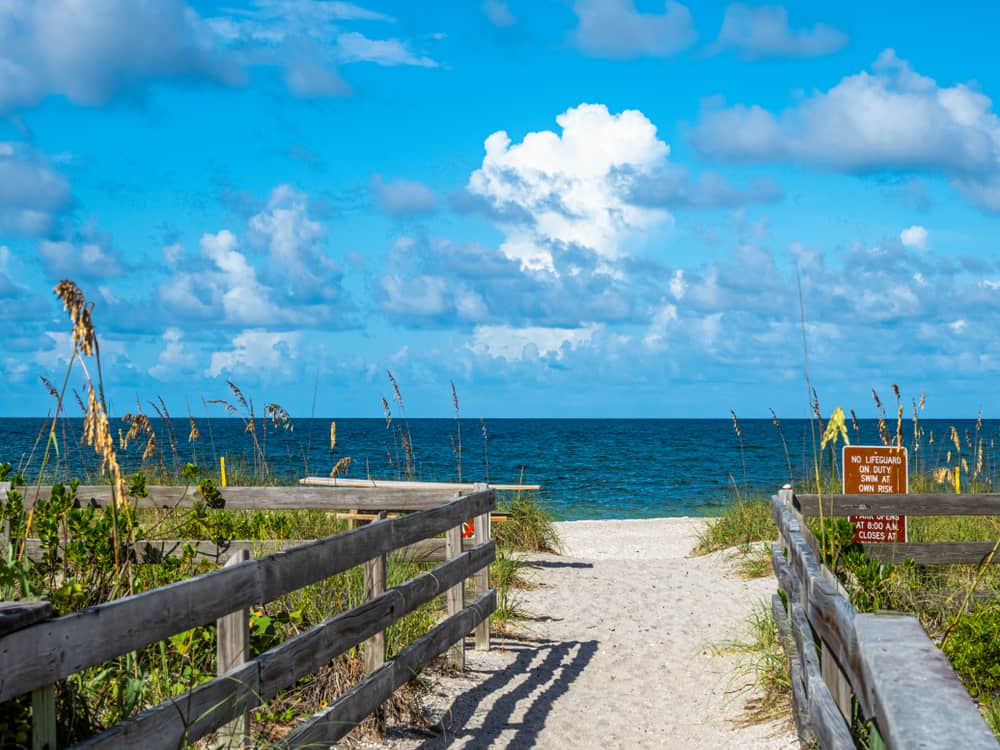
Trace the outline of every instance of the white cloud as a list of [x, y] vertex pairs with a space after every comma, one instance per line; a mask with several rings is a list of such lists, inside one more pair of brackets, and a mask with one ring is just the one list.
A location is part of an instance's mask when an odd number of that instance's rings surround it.
[[82, 279], [100, 279], [121, 276], [125, 271], [124, 265], [120, 257], [110, 246], [110, 240], [105, 236], [86, 233], [72, 241], [57, 241], [43, 240], [39, 242], [39, 254], [49, 275], [53, 277], [64, 277]]
[[576, 0], [574, 8], [580, 23], [573, 35], [573, 40], [578, 49], [587, 55], [620, 59], [626, 59], [644, 56], [669, 56], [691, 46], [697, 37], [690, 11], [681, 3], [667, 0], [663, 14], [638, 12], [633, 0]]
[[482, 7], [484, 13], [493, 25], [500, 27], [508, 27], [513, 25], [517, 21], [511, 12], [506, 0], [484, 0]]
[[692, 135], [692, 143], [707, 156], [738, 162], [786, 160], [854, 173], [888, 170], [907, 172], [926, 170], [946, 175], [967, 198], [986, 210], [1000, 211], [1000, 118], [994, 113], [991, 100], [967, 83], [942, 88], [933, 80], [916, 73], [890, 49], [881, 54], [870, 71], [844, 78], [829, 91], [816, 93], [777, 116], [757, 106], [707, 107]]
[[487, 326], [477, 326], [473, 333], [473, 339], [469, 346], [472, 351], [481, 355], [505, 359], [511, 362], [524, 359], [535, 359], [552, 355], [557, 360], [562, 359], [566, 352], [588, 345], [599, 331], [603, 330], [603, 325], [593, 324], [580, 328], [563, 328], [530, 326], [518, 328], [507, 325]]
[[904, 246], [922, 249], [926, 249], [928, 241], [928, 232], [926, 228], [918, 225], [913, 225], [901, 231], [900, 236], [900, 240]]
[[293, 369], [298, 356], [298, 347], [302, 339], [302, 332], [271, 332], [260, 329], [250, 329], [242, 332], [233, 338], [233, 345], [232, 349], [212, 353], [209, 367], [204, 373], [211, 378], [219, 375], [234, 376], [244, 373], [250, 373], [258, 375], [289, 374]]
[[409, 51], [404, 43], [396, 39], [377, 40], [368, 38], [356, 31], [338, 35], [336, 42], [336, 53], [339, 60], [344, 63], [361, 62], [371, 62], [384, 66], [409, 65], [423, 67], [438, 67], [438, 63], [429, 57], [415, 55]]
[[[67, 181], [51, 169], [46, 158], [39, 151], [20, 143], [0, 142], [0, 233], [38, 236], [48, 232], [52, 224], [54, 215], [69, 208], [72, 200]], [[2, 82], [2, 57], [0, 57], [0, 82]], [[0, 87], [0, 111], [2, 106], [3, 91]]]
[[467, 192], [482, 198], [500, 215], [526, 217], [528, 221], [498, 220], [506, 236], [500, 250], [529, 268], [554, 270], [553, 248], [568, 246], [586, 247], [608, 262], [626, 255], [632, 242], [644, 240], [648, 232], [671, 219], [666, 210], [634, 206], [626, 200], [617, 176], [622, 169], [633, 175], [644, 175], [664, 165], [670, 148], [656, 136], [656, 127], [638, 110], [628, 110], [612, 116], [604, 105], [582, 104], [556, 117], [562, 132], [542, 131], [527, 134], [521, 143], [513, 144], [505, 131], [496, 132], [486, 139], [483, 166], [470, 176]]
[[308, 286], [330, 262], [319, 253], [318, 244], [326, 234], [321, 224], [309, 216], [307, 195], [287, 185], [280, 185], [272, 190], [264, 210], [249, 218], [248, 225], [251, 240], [267, 248], [273, 271], [277, 274]]
[[840, 49], [846, 45], [848, 38], [846, 34], [825, 24], [817, 23], [810, 29], [792, 30], [789, 25], [787, 10], [781, 6], [749, 6], [742, 3], [733, 3], [727, 7], [718, 39], [710, 46], [710, 52], [716, 53], [731, 49], [750, 59], [773, 57], [813, 57], [829, 54]]
[[372, 186], [383, 210], [390, 215], [411, 215], [431, 213], [438, 208], [438, 198], [432, 189], [422, 182], [404, 179], [398, 179], [386, 182], [381, 175], [377, 174], [372, 177]]
[[161, 0], [157, 2], [136, 2], [132, 0], [6, 0], [0, 12], [0, 113], [36, 104], [49, 95], [62, 95], [79, 104], [100, 105], [123, 91], [140, 90], [149, 82], [179, 77], [205, 78], [235, 85], [241, 80], [240, 71], [218, 48], [216, 35], [183, 0]]
[[188, 350], [183, 341], [183, 333], [178, 327], [167, 327], [162, 336], [163, 346], [156, 363], [148, 369], [148, 373], [156, 379], [166, 381], [179, 379], [191, 374], [196, 360], [194, 353]]

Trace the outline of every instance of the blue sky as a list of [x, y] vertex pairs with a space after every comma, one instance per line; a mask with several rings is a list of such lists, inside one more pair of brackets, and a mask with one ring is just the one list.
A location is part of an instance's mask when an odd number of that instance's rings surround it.
[[161, 396], [174, 413], [227, 394], [229, 378], [260, 402], [277, 401], [295, 416], [379, 416], [390, 369], [401, 385], [410, 416], [448, 416], [454, 381], [466, 416], [723, 416], [807, 415], [798, 286], [802, 288], [810, 373], [824, 412], [838, 404], [872, 417], [871, 388], [887, 396], [898, 382], [907, 400], [927, 391], [928, 416], [999, 415], [1000, 227], [1000, 73], [993, 36], [1000, 5], [956, 2], [945, 9], [900, 2], [778, 5], [581, 0], [400, 3], [315, 0], [5, 0], [0, 3], [0, 307], [5, 325], [0, 416], [45, 415], [53, 403], [39, 376], [61, 384], [72, 349], [70, 326], [51, 290], [63, 278], [73, 279], [92, 302], [113, 414]]

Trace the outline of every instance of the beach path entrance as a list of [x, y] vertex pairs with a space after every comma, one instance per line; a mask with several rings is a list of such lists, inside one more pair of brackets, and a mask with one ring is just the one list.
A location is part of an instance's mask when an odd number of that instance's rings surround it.
[[733, 748], [766, 750], [799, 747], [793, 730], [787, 723], [745, 726], [740, 722], [752, 694], [738, 690], [742, 680], [734, 673], [742, 657], [719, 651], [725, 641], [746, 640], [746, 624], [757, 602], [768, 602], [774, 589], [772, 577], [741, 581], [725, 553], [691, 557], [702, 519], [659, 519], [616, 521], [581, 521], [556, 524], [565, 544], [564, 555], [534, 555], [536, 590], [513, 592], [531, 618], [519, 626], [519, 637], [496, 641], [492, 652], [469, 652], [466, 676], [437, 679], [427, 700], [442, 717], [443, 733], [431, 736], [392, 729], [385, 746], [397, 750], [448, 748]]

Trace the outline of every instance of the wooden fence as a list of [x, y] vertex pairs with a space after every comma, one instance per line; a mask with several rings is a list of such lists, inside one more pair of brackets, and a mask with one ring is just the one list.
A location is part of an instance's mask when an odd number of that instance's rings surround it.
[[[803, 518], [820, 514], [816, 495], [796, 495], [787, 487], [772, 498], [772, 512], [779, 531], [779, 542], [772, 547], [772, 562], [784, 600], [776, 593], [771, 604], [790, 661], [795, 719], [803, 743], [817, 742], [821, 748], [856, 748], [849, 728], [856, 709], [861, 720], [873, 723], [871, 748], [961, 748], [997, 750], [997, 741], [946, 658], [926, 634], [915, 616], [857, 613], [835, 575], [821, 563], [817, 542]], [[969, 503], [967, 495], [898, 495], [870, 496], [836, 495], [822, 497], [824, 517], [863, 514], [956, 515], [966, 513], [990, 513], [1000, 511], [1000, 496], [978, 496], [989, 500], [981, 504]], [[896, 547], [882, 552], [895, 561], [907, 557], [923, 561], [952, 562], [955, 550], [939, 555], [928, 545], [865, 545], [866, 550]], [[978, 562], [990, 549], [975, 559], [972, 549], [965, 549], [961, 562]]]
[[[286, 748], [334, 744], [435, 657], [447, 651], [454, 666], [464, 666], [464, 637], [474, 630], [476, 648], [489, 649], [488, 617], [496, 608], [496, 592], [489, 588], [488, 566], [495, 558], [495, 543], [489, 539], [489, 513], [496, 506], [494, 489], [479, 489], [449, 500], [442, 489], [377, 490], [226, 487], [226, 508], [360, 508], [376, 512], [392, 509], [412, 512], [318, 540], [306, 541], [252, 560], [245, 546], [232, 549], [225, 567], [186, 580], [53, 619], [36, 620], [48, 614], [47, 605], [0, 608], [0, 702], [32, 693], [34, 749], [56, 748], [54, 682], [203, 624], [218, 623], [218, 677], [137, 715], [78, 745], [87, 748], [177, 748], [219, 730], [237, 747], [245, 744], [249, 735], [249, 711], [352, 648], [364, 643], [367, 676], [339, 699], [295, 728], [279, 745]], [[367, 601], [293, 637], [249, 660], [248, 609], [343, 572], [364, 564]], [[386, 662], [384, 632], [393, 623], [443, 593], [449, 613], [446, 619]], [[393, 552], [444, 543], [446, 562], [386, 591], [386, 556]], [[151, 487], [139, 507], [179, 507], [194, 499], [175, 487]], [[110, 502], [108, 487], [79, 487], [80, 499]], [[463, 551], [462, 523], [475, 518], [473, 546]], [[465, 605], [465, 580], [473, 578], [474, 600]], [[33, 487], [27, 491], [26, 504], [33, 504], [39, 494]], [[444, 540], [430, 539], [443, 532]]]

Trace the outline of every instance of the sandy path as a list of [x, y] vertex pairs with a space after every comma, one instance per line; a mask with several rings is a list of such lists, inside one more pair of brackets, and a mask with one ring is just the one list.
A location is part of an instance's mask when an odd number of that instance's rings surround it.
[[724, 553], [689, 558], [701, 519], [657, 519], [637, 521], [583, 521], [556, 524], [565, 544], [564, 556], [536, 555], [538, 589], [518, 593], [526, 610], [540, 618], [526, 624], [526, 638], [500, 641], [491, 653], [468, 652], [468, 671], [464, 677], [438, 678], [428, 703], [443, 715], [446, 732], [440, 736], [418, 736], [394, 729], [386, 746], [395, 750], [502, 747], [523, 748], [797, 748], [794, 735], [787, 727], [761, 726], [738, 728], [734, 722], [748, 696], [736, 691], [731, 676], [738, 657], [717, 655], [710, 646], [739, 637], [755, 601], [768, 600], [775, 587], [773, 578], [739, 581]]

